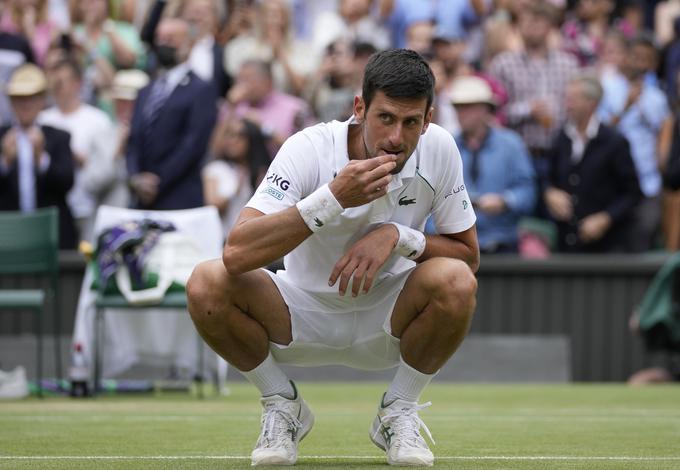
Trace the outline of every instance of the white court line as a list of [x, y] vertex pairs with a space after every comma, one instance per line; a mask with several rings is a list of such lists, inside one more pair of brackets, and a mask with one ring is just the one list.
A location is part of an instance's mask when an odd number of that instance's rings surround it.
[[[436, 456], [435, 460], [453, 461], [457, 460], [466, 461], [484, 460], [491, 461], [680, 461], [680, 456], [569, 456], [502, 456]], [[52, 456], [20, 456], [0, 455], [0, 460], [42, 460], [46, 461], [53, 460], [114, 460], [250, 460], [250, 455], [199, 455], [195, 456], [187, 455], [125, 456], [102, 455], [98, 456], [66, 456], [62, 455]], [[300, 460], [384, 460], [384, 456], [331, 455], [330, 455], [313, 455], [309, 456], [299, 456]]]

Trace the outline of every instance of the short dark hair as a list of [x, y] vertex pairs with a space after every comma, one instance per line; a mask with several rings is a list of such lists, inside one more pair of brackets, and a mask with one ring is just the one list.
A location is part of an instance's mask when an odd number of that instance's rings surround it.
[[432, 104], [434, 93], [434, 76], [428, 64], [417, 52], [406, 49], [392, 49], [373, 54], [366, 65], [362, 89], [362, 96], [367, 110], [377, 91], [381, 91], [390, 98], [420, 98], [425, 97], [427, 101], [426, 112]]
[[77, 80], [82, 80], [82, 70], [80, 65], [76, 59], [70, 56], [69, 56], [58, 61], [51, 69], [54, 71], [64, 68], [69, 69], [73, 75]]

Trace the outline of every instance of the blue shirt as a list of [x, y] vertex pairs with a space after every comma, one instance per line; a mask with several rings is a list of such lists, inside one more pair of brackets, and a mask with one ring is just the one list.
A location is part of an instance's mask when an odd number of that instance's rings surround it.
[[[657, 140], [659, 132], [664, 121], [669, 116], [669, 109], [665, 95], [659, 88], [645, 83], [641, 94], [637, 102], [633, 104], [621, 118], [616, 128], [624, 135], [629, 142], [641, 189], [645, 196], [653, 197], [659, 194], [661, 190], [661, 177], [657, 164]], [[601, 120], [605, 123], [611, 123], [614, 116], [622, 113], [629, 94], [630, 85], [627, 79], [618, 74], [605, 77], [602, 82], [604, 93], [598, 112]]]
[[501, 195], [504, 199], [507, 207], [506, 211], [498, 215], [491, 215], [476, 209], [477, 221], [477, 232], [480, 248], [489, 249], [498, 244], [516, 244], [518, 238], [517, 227], [520, 216], [532, 212], [536, 201], [535, 173], [526, 147], [518, 134], [508, 129], [491, 127], [481, 148], [474, 154], [466, 145], [462, 137], [456, 137], [463, 163], [465, 183], [470, 197], [474, 204], [477, 199], [484, 194], [493, 193]]

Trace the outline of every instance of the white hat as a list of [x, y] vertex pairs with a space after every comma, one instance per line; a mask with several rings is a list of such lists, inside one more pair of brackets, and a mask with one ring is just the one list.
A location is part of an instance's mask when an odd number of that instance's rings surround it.
[[40, 68], [35, 65], [30, 63], [26, 63], [15, 69], [10, 78], [5, 88], [6, 94], [11, 97], [21, 97], [37, 95], [46, 91], [47, 87], [47, 82], [45, 74]]
[[138, 91], [147, 85], [150, 80], [148, 75], [140, 70], [130, 69], [132, 70], [122, 70], [117, 72], [114, 77], [112, 85], [112, 94], [114, 99], [131, 100], [135, 100], [137, 96]]
[[494, 97], [490, 85], [483, 79], [476, 76], [465, 76], [457, 79], [455, 81], [448, 91], [450, 101], [454, 105], [477, 104], [488, 104], [495, 107], [497, 103]]

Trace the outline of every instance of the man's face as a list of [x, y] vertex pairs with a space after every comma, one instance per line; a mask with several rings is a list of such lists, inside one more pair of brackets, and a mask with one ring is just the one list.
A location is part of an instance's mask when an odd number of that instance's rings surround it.
[[387, 154], [393, 154], [397, 156], [397, 166], [391, 173], [396, 174], [400, 172], [418, 144], [420, 136], [425, 132], [431, 120], [432, 110], [426, 110], [427, 101], [426, 97], [418, 98], [389, 98], [381, 91], [377, 91], [367, 110], [362, 97], [355, 97], [354, 114], [362, 127], [362, 137], [364, 141], [366, 157], [371, 158]]
[[135, 100], [123, 99], [117, 98], [119, 99], [114, 99], [114, 104], [115, 114], [117, 122], [128, 126], [131, 122], [132, 116], [134, 109]]
[[11, 97], [11, 104], [18, 122], [23, 127], [29, 127], [33, 125], [38, 115], [45, 105], [45, 98], [44, 94], [22, 97]]
[[49, 73], [48, 80], [50, 92], [58, 104], [59, 103], [70, 100], [79, 96], [81, 82], [75, 75], [72, 70], [67, 67], [63, 66], [55, 69]]
[[590, 118], [595, 109], [596, 105], [593, 100], [586, 97], [583, 89], [583, 85], [577, 82], [567, 84], [565, 92], [565, 107], [568, 119], [574, 122], [578, 123]]
[[531, 13], [532, 12], [525, 12], [520, 14], [519, 23], [519, 30], [526, 47], [531, 48], [535, 48], [545, 44], [552, 27], [549, 20], [543, 16]]
[[245, 64], [239, 71], [236, 83], [245, 85], [247, 90], [245, 99], [252, 104], [257, 104], [271, 92], [272, 88], [271, 80], [266, 76], [256, 67], [256, 66]]
[[464, 135], [477, 132], [478, 131], [487, 124], [490, 114], [488, 105], [483, 103], [474, 103], [470, 104], [455, 105], [457, 115], [462, 132]]
[[174, 47], [177, 52], [178, 63], [183, 63], [188, 57], [191, 50], [191, 42], [189, 36], [189, 27], [186, 22], [177, 20], [164, 20], [158, 27], [156, 34], [156, 44], [160, 46], [167, 46]]
[[643, 44], [637, 44], [628, 49], [625, 61], [628, 76], [634, 78], [640, 77], [649, 71], [655, 69], [656, 65], [656, 53], [654, 49]]

